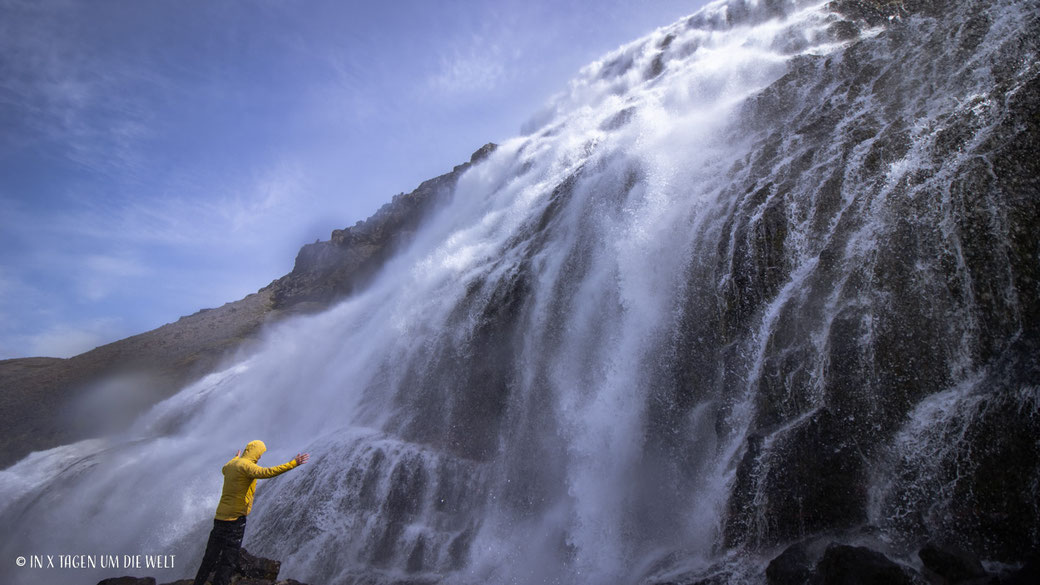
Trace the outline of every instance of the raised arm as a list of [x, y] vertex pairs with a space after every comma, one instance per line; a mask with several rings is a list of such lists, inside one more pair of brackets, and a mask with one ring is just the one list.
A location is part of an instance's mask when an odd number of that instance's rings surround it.
[[264, 468], [254, 464], [250, 469], [250, 475], [255, 479], [266, 479], [275, 477], [305, 463], [310, 458], [308, 453], [299, 454], [292, 460], [284, 464], [277, 466]]

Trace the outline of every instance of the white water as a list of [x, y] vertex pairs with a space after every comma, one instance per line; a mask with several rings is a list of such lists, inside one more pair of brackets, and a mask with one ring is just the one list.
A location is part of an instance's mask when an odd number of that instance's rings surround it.
[[[283, 562], [282, 576], [319, 584], [425, 578], [462, 583], [629, 583], [654, 572], [660, 558], [679, 550], [686, 571], [715, 560], [772, 333], [786, 305], [801, 297], [841, 212], [818, 241], [794, 232], [796, 268], [756, 319], [751, 334], [729, 347], [746, 367], [736, 388], [683, 411], [671, 433], [684, 462], [681, 472], [647, 454], [656, 439], [647, 431], [660, 380], [681, 357], [671, 345], [683, 317], [691, 259], [712, 246], [734, 201], [727, 194], [735, 161], [747, 160], [754, 137], [733, 132], [743, 103], [787, 72], [792, 59], [841, 50], [824, 31], [836, 18], [819, 2], [788, 2], [783, 17], [770, 17], [767, 4], [749, 1], [747, 20], [724, 26], [730, 5], [714, 3], [695, 20], [666, 27], [590, 65], [529, 129], [462, 175], [450, 203], [427, 220], [411, 246], [392, 260], [369, 287], [323, 314], [283, 323], [268, 332], [262, 349], [159, 404], [123, 435], [36, 452], [0, 474], [0, 518], [6, 522], [0, 576], [13, 583], [37, 583], [40, 573], [10, 570], [6, 558], [31, 554], [177, 554], [177, 569], [158, 575], [160, 582], [193, 576], [220, 492], [220, 466], [250, 439], [263, 439], [269, 448], [261, 464], [280, 464], [299, 451], [312, 452], [308, 465], [260, 486], [244, 546]], [[837, 292], [828, 299], [826, 324], [811, 334], [822, 355], [838, 300]], [[868, 255], [872, 226], [849, 240], [850, 257]], [[112, 573], [81, 571], [60, 576], [87, 582]], [[910, 170], [893, 163], [887, 178], [894, 185]]]

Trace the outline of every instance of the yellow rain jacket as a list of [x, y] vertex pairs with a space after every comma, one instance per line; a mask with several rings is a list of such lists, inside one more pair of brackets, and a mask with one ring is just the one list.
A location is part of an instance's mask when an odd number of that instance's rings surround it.
[[250, 513], [257, 479], [266, 479], [275, 477], [296, 467], [297, 463], [295, 459], [275, 467], [266, 468], [258, 466], [257, 461], [267, 449], [263, 441], [256, 440], [248, 443], [242, 456], [233, 458], [222, 467], [224, 478], [222, 494], [214, 517], [219, 520], [233, 520]]

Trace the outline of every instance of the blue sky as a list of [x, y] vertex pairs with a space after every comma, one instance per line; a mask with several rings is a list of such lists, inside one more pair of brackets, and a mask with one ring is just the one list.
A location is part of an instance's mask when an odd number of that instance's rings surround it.
[[299, 246], [366, 218], [396, 193], [411, 191], [422, 181], [450, 170], [483, 144], [517, 135], [521, 126], [583, 66], [615, 48], [695, 11], [702, 0], [620, 1], [302, 1], [0, 0], [0, 359], [36, 355], [66, 357], [252, 293], [290, 270]]

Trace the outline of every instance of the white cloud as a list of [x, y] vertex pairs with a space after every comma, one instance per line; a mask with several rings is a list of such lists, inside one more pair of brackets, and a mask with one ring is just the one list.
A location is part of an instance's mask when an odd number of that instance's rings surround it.
[[306, 206], [302, 200], [306, 198], [305, 177], [299, 165], [284, 160], [272, 169], [255, 178], [246, 189], [240, 190], [236, 197], [216, 202], [215, 212], [226, 220], [233, 232], [254, 232], [259, 228], [273, 228], [287, 219], [302, 212], [306, 213]]

